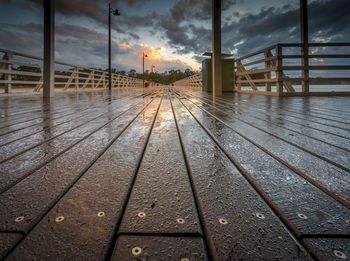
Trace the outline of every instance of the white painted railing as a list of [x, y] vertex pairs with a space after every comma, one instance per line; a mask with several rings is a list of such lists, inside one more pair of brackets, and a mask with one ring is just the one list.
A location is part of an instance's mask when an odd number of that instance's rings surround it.
[[202, 88], [203, 84], [202, 80], [202, 76], [201, 73], [196, 73], [193, 75], [180, 80], [173, 83], [174, 86], [182, 86], [196, 88]]
[[[5, 93], [10, 93], [12, 88], [32, 88], [34, 92], [40, 92], [43, 84], [42, 62], [42, 58], [17, 52], [9, 50], [0, 49], [0, 87], [4, 88]], [[100, 70], [73, 65], [59, 62], [54, 64], [56, 65], [55, 76], [55, 88], [65, 90], [72, 89], [79, 90], [105, 88], [108, 88], [108, 72]], [[112, 88], [135, 87], [142, 87], [142, 80], [136, 78], [114, 73], [112, 75]]]

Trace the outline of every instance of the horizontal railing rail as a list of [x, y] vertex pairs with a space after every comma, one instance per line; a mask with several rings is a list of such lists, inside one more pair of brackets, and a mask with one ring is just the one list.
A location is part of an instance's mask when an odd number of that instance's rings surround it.
[[[22, 87], [33, 89], [34, 92], [38, 92], [42, 89], [43, 81], [42, 63], [43, 59], [39, 57], [5, 49], [0, 49], [0, 84], [4, 89], [5, 93], [9, 93], [13, 87]], [[74, 65], [58, 61], [54, 63], [56, 67], [55, 74], [55, 87], [63, 90], [67, 90], [73, 87], [76, 90], [107, 88], [108, 86], [108, 73], [107, 71]], [[133, 87], [142, 87], [142, 80], [137, 78], [123, 75], [116, 73], [112, 73], [112, 88]]]
[[[350, 48], [350, 43], [311, 43], [307, 46], [297, 43], [284, 43], [273, 45], [235, 59], [234, 89], [238, 92], [244, 93], [274, 95], [278, 96], [324, 94], [350, 94], [350, 50], [342, 50], [345, 48]], [[336, 48], [337, 53], [324, 53], [328, 48]], [[310, 89], [310, 85], [323, 86], [328, 85], [320, 91], [321, 87]], [[335, 86], [341, 87], [336, 91], [332, 89]], [[342, 89], [341, 86], [347, 86], [347, 89]]]

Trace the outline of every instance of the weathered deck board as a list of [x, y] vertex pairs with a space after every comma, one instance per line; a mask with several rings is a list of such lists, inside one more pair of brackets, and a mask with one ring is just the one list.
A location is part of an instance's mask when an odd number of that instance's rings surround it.
[[[350, 226], [343, 226], [338, 220], [345, 222], [349, 217], [349, 213], [348, 209], [304, 180], [304, 179], [285, 166], [270, 155], [266, 154], [254, 144], [243, 138], [241, 134], [235, 132], [227, 126], [216, 120], [194, 105], [189, 101], [185, 100], [184, 103], [193, 114], [204, 126], [211, 131], [213, 136], [217, 138], [233, 159], [237, 160], [240, 165], [270, 199], [278, 209], [279, 211], [288, 216], [288, 220], [293, 224], [293, 228], [297, 234], [340, 234], [346, 234], [350, 233]], [[309, 219], [303, 219], [298, 217], [299, 213], [304, 214]], [[244, 127], [240, 132], [246, 134], [250, 131]], [[259, 138], [259, 134], [255, 134], [255, 140]], [[329, 213], [337, 213], [336, 216], [329, 215]]]
[[[178, 88], [117, 89], [109, 97], [107, 92], [59, 93], [51, 103], [43, 105], [40, 96], [0, 97], [0, 259], [13, 260], [37, 259], [64, 260], [135, 260], [139, 259], [162, 260], [269, 260], [341, 260], [349, 258], [350, 222], [350, 160], [350, 99], [333, 97], [284, 98], [226, 94], [222, 97], [213, 99], [210, 94]], [[139, 217], [141, 211], [146, 215]]]
[[188, 112], [184, 106], [175, 98], [173, 102], [175, 113], [188, 160], [195, 189], [200, 204], [201, 216], [205, 227], [210, 247], [214, 260], [260, 260], [266, 257], [273, 259], [281, 259], [296, 258], [302, 260], [308, 260], [308, 255], [303, 252], [285, 229], [283, 225], [267, 205], [254, 190], [240, 172]]
[[[203, 240], [199, 238], [193, 238], [187, 237], [183, 238], [179, 237], [156, 237], [148, 236], [150, 237], [140, 236], [121, 236], [118, 240], [115, 249], [115, 251], [111, 260], [119, 261], [120, 260], [182, 260], [180, 261], [192, 260], [201, 261], [208, 260]], [[141, 254], [136, 254], [137, 252], [141, 248]]]
[[[265, 132], [258, 128], [256, 128], [254, 124], [247, 124], [235, 116], [231, 116], [230, 110], [224, 110], [198, 101], [193, 104], [189, 103], [189, 105], [201, 108], [205, 113], [214, 118], [239, 135], [259, 147], [272, 157], [277, 159], [291, 169], [317, 186], [330, 194], [347, 206], [350, 206], [350, 189], [348, 183], [348, 174], [349, 172], [334, 165], [316, 156], [309, 153], [298, 146], [294, 146], [285, 139], [278, 138]], [[310, 162], [314, 162], [316, 164], [310, 164]]]
[[[73, 130], [53, 140], [49, 140], [48, 142], [44, 143], [9, 160], [0, 164], [0, 178], [2, 182], [0, 187], [0, 191], [9, 188], [14, 183], [29, 175], [46, 164], [67, 151], [84, 140], [88, 138], [93, 134], [101, 129], [104, 133], [108, 128], [108, 124], [113, 123], [114, 120], [128, 112], [131, 109], [137, 105], [136, 103], [127, 105], [125, 104], [116, 109], [114, 112], [112, 109], [110, 113], [90, 122], [90, 124]], [[89, 140], [85, 143], [89, 144]], [[21, 165], [17, 163], [21, 161]]]
[[[18, 259], [62, 255], [64, 252], [64, 258], [83, 259], [88, 257], [92, 260], [96, 260], [108, 254], [109, 242], [113, 239], [117, 220], [121, 218], [122, 209], [125, 204], [130, 187], [134, 178], [136, 169], [141, 157], [160, 102], [159, 97], [133, 118], [129, 118], [130, 123], [118, 139], [110, 141], [110, 146], [81, 177], [72, 188], [64, 195], [18, 247], [14, 251], [13, 256]], [[57, 223], [56, 218], [63, 215], [64, 221]], [[43, 242], [40, 246], [36, 245], [39, 240]]]
[[120, 228], [118, 234], [185, 234], [199, 235], [202, 233], [195, 204], [193, 197], [185, 162], [182, 152], [168, 95], [166, 95], [163, 100], [149, 141], [134, 185], [125, 210]]

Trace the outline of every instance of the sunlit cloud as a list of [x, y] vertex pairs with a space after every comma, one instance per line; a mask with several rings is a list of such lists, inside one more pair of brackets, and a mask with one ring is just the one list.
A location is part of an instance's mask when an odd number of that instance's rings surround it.
[[152, 46], [148, 44], [142, 43], [143, 44], [128, 45], [129, 52], [125, 55], [119, 55], [115, 57], [115, 62], [121, 64], [123, 63], [128, 64], [129, 67], [136, 70], [140, 72], [142, 69], [142, 57], [143, 53], [147, 55], [145, 59], [145, 70], [151, 71], [154, 65], [154, 71], [160, 71], [158, 72], [166, 71], [174, 69], [174, 70], [179, 69], [183, 70], [188, 68], [193, 69], [198, 69], [197, 63], [191, 64], [192, 59], [188, 59], [183, 57], [180, 59], [163, 47]]
[[120, 48], [123, 49], [129, 49], [133, 47], [127, 42], [123, 41], [122, 41], [119, 45]]

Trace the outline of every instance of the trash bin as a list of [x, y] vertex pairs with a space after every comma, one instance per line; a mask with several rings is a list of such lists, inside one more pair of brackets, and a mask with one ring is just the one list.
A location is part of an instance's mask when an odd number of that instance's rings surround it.
[[[222, 88], [223, 92], [232, 92], [234, 91], [233, 82], [234, 63], [234, 59], [230, 59], [226, 58], [227, 59], [222, 59]], [[206, 59], [202, 61], [202, 72], [203, 90], [208, 92], [212, 92], [213, 88], [212, 87], [212, 59]]]

